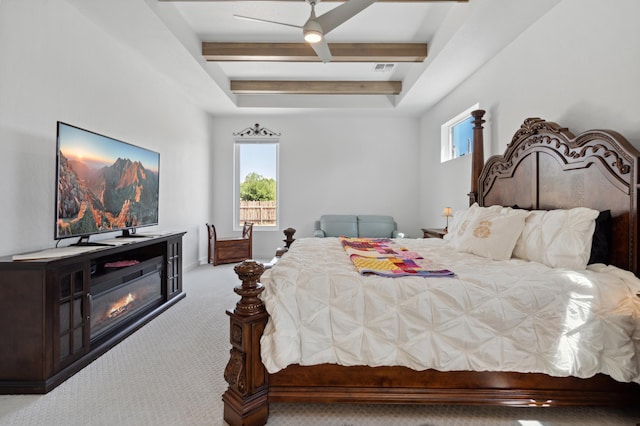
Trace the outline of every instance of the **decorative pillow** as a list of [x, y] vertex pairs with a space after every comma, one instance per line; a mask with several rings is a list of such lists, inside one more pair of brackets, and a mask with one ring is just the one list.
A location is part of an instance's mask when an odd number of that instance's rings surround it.
[[599, 213], [595, 210], [583, 207], [573, 209], [544, 211], [538, 210], [530, 212], [521, 235], [516, 244], [514, 251], [514, 256], [522, 259], [539, 262], [551, 267], [560, 267], [578, 270], [585, 270], [590, 256], [592, 239], [595, 227], [595, 220]]
[[476, 202], [466, 210], [454, 212], [454, 218], [449, 227], [448, 232], [443, 238], [449, 241], [453, 247], [458, 248], [459, 241], [473, 218], [477, 215], [483, 215], [497, 213], [501, 211], [504, 207], [500, 206], [480, 207]]
[[520, 236], [525, 224], [525, 220], [529, 213], [528, 211], [520, 210], [513, 210], [509, 208], [501, 208], [500, 211], [486, 211], [478, 213], [470, 220], [469, 224], [462, 234], [458, 243], [458, 250], [475, 254], [495, 260], [506, 260], [511, 258], [516, 242]]
[[611, 255], [610, 251], [611, 231], [611, 224], [612, 218], [610, 209], [609, 210], [601, 211], [595, 221], [595, 228], [592, 241], [590, 256], [588, 264], [600, 263], [609, 264]]
[[448, 232], [443, 237], [443, 239], [448, 240], [453, 239], [453, 236], [457, 234], [462, 224], [467, 222], [474, 214], [479, 207], [477, 203], [475, 203], [467, 209], [463, 210], [458, 210], [454, 211], [452, 220], [449, 223], [448, 228]]

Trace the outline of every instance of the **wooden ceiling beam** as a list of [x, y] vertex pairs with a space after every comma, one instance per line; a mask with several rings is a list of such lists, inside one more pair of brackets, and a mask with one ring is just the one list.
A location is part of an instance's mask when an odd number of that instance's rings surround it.
[[[202, 55], [208, 61], [266, 61], [289, 62], [320, 62], [319, 58], [310, 46], [306, 43], [273, 43], [251, 42], [202, 42]], [[427, 43], [328, 43], [333, 57], [332, 62], [423, 62], [427, 55]]]
[[274, 80], [270, 81], [260, 80], [231, 80], [230, 87], [232, 93], [239, 94], [292, 94], [301, 95], [301, 94], [324, 95], [396, 95], [400, 93], [402, 89], [402, 81], [286, 81]]

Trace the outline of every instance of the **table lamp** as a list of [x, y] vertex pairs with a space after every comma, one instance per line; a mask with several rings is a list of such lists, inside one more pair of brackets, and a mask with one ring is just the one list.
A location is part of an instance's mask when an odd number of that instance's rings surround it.
[[442, 212], [442, 216], [445, 217], [446, 217], [446, 225], [444, 229], [445, 232], [448, 232], [448, 219], [453, 216], [452, 209], [451, 207], [445, 207]]

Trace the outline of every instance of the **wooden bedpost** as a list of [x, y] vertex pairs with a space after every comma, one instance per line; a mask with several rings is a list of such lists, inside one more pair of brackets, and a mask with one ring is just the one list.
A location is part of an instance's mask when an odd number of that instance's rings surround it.
[[258, 282], [265, 269], [263, 265], [253, 260], [247, 260], [235, 266], [234, 270], [242, 282], [241, 286], [235, 286], [234, 291], [242, 297], [233, 311], [226, 311], [230, 318], [230, 340], [232, 347], [230, 351], [230, 359], [225, 369], [224, 376], [229, 385], [222, 397], [224, 404], [224, 419], [230, 426], [254, 426], [263, 425], [267, 422], [269, 411], [267, 395], [268, 391], [268, 375], [261, 361], [260, 350], [260, 338], [267, 322], [268, 314], [259, 296], [265, 288]]
[[484, 152], [483, 129], [482, 125], [486, 121], [482, 119], [486, 111], [482, 110], [477, 110], [470, 112], [474, 119], [473, 122], [474, 126], [473, 131], [473, 146], [472, 159], [471, 182], [471, 192], [468, 194], [469, 198], [469, 206], [478, 201], [478, 181], [484, 165]]
[[291, 246], [291, 245], [295, 240], [293, 236], [297, 230], [294, 228], [288, 227], [290, 228], [286, 228], [283, 232], [285, 235], [285, 239], [282, 241], [285, 242], [285, 246], [288, 250]]

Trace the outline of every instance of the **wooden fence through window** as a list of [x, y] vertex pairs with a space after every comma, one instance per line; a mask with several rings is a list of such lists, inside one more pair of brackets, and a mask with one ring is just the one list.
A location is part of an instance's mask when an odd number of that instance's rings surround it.
[[276, 201], [244, 201], [240, 200], [240, 224], [247, 222], [253, 222], [255, 226], [276, 226]]

